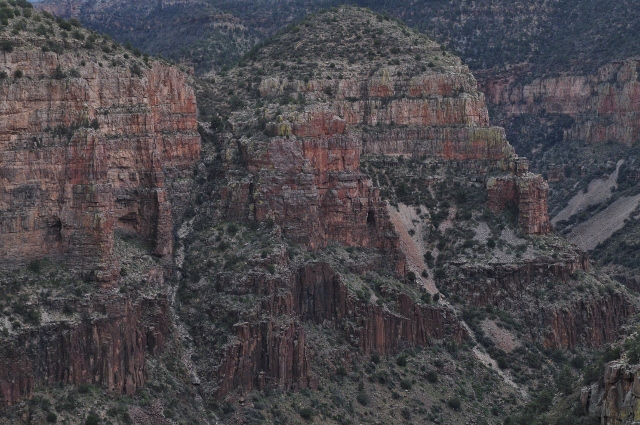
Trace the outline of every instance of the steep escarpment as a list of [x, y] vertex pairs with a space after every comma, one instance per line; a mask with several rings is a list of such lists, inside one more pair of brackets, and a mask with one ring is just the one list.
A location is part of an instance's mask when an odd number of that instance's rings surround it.
[[535, 116], [547, 114], [558, 114], [572, 118], [572, 123], [564, 132], [564, 138], [568, 140], [579, 140], [591, 143], [614, 141], [631, 145], [639, 140], [638, 116], [640, 112], [640, 82], [637, 77], [640, 63], [636, 58], [621, 61], [613, 62], [603, 66], [594, 75], [563, 75], [551, 78], [539, 78], [532, 81], [522, 81], [528, 69], [515, 67], [509, 72], [492, 76], [487, 75], [482, 77], [482, 88], [489, 102], [499, 111], [501, 120], [507, 120], [522, 116]]
[[[500, 128], [489, 127], [484, 99], [468, 69], [421, 35], [366, 11], [345, 7], [306, 19], [248, 54], [239, 66], [222, 75], [198, 80], [200, 106], [210, 122], [203, 126], [203, 162], [197, 167], [198, 195], [179, 231], [177, 313], [192, 341], [193, 378], [204, 395], [223, 405], [215, 411], [235, 424], [254, 414], [245, 401], [264, 393], [263, 402], [277, 404], [287, 419], [292, 412], [268, 394], [296, 390], [332, 404], [332, 413], [316, 411], [326, 423], [340, 423], [339, 415], [362, 415], [368, 396], [383, 401], [390, 381], [400, 384], [388, 367], [407, 353], [431, 353], [439, 347], [469, 356], [473, 364], [500, 364], [504, 385], [522, 385], [532, 390], [557, 369], [551, 357], [557, 348], [593, 348], [615, 339], [619, 327], [635, 310], [615, 284], [591, 271], [586, 255], [550, 233], [545, 181], [528, 170], [528, 163], [516, 155]], [[342, 384], [361, 394], [352, 412], [326, 394], [343, 394]], [[512, 346], [490, 336], [501, 332], [511, 338]], [[544, 288], [553, 285], [554, 302], [544, 299]], [[377, 417], [384, 418], [390, 412], [382, 405]], [[295, 406], [299, 396], [293, 391], [288, 394]], [[418, 397], [433, 398], [416, 388]], [[265, 417], [277, 417], [280, 413], [261, 413]], [[602, 308], [616, 312], [610, 318]]]
[[[1, 341], [3, 354], [0, 366], [0, 404], [3, 408], [14, 405], [32, 397], [37, 387], [70, 384], [74, 385], [89, 384], [100, 386], [113, 393], [131, 395], [143, 387], [147, 378], [145, 355], [158, 353], [164, 349], [164, 341], [169, 332], [170, 323], [167, 300], [162, 298], [142, 300], [134, 304], [125, 298], [95, 297], [88, 302], [70, 307], [85, 312], [86, 318], [80, 322], [60, 321], [49, 323], [20, 333], [10, 341]], [[62, 311], [64, 304], [69, 309], [70, 301], [59, 300], [46, 306], [48, 313]]]
[[[113, 255], [113, 235], [116, 228], [139, 234], [151, 244], [158, 256], [170, 256], [172, 252], [172, 215], [165, 180], [180, 179], [199, 156], [199, 138], [196, 132], [195, 98], [182, 72], [157, 62], [132, 61], [124, 51], [103, 64], [92, 42], [56, 42], [34, 33], [24, 37], [11, 39], [11, 51], [3, 53], [3, 73], [10, 76], [0, 82], [0, 111], [5, 117], [0, 132], [3, 180], [0, 189], [2, 202], [0, 259], [5, 266], [48, 257], [64, 258], [93, 279], [107, 285], [116, 283], [119, 268]], [[86, 36], [77, 28], [78, 39]]]
[[[33, 422], [26, 400], [41, 399], [44, 392], [51, 396], [78, 388], [103, 388], [111, 397], [139, 392], [150, 378], [148, 357], [160, 357], [166, 346], [175, 344], [165, 274], [172, 261], [174, 220], [180, 217], [190, 199], [192, 167], [200, 153], [200, 138], [197, 132], [195, 94], [188, 84], [186, 74], [155, 59], [143, 58], [104, 37], [80, 27], [77, 21], [56, 20], [51, 14], [34, 12], [27, 2], [12, 2], [13, 9], [3, 2], [0, 7], [3, 18], [11, 21], [0, 29], [2, 52], [0, 63], [0, 257], [1, 317], [0, 404], [12, 423]], [[85, 409], [73, 402], [67, 408], [84, 423]], [[57, 412], [64, 412], [61, 400]]]
[[418, 303], [405, 294], [398, 293], [397, 312], [392, 312], [379, 305], [373, 305], [349, 294], [349, 289], [328, 263], [313, 263], [304, 266], [289, 278], [294, 281], [285, 286], [279, 285], [275, 282], [255, 282], [258, 286], [274, 288], [263, 295], [262, 308], [274, 315], [268, 322], [263, 319], [258, 323], [243, 322], [233, 325], [234, 339], [225, 349], [223, 360], [217, 373], [221, 378], [215, 395], [220, 397], [237, 390], [247, 391], [272, 387], [287, 389], [317, 388], [319, 378], [312, 373], [313, 349], [307, 344], [304, 323], [311, 323], [327, 327], [343, 333], [349, 343], [358, 348], [363, 355], [395, 355], [402, 345], [429, 347], [436, 340], [448, 338], [460, 344], [469, 337], [466, 330], [462, 328], [454, 312], [445, 308]]

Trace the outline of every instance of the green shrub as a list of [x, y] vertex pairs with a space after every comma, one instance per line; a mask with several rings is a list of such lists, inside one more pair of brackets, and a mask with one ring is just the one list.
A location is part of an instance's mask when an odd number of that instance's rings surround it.
[[621, 355], [621, 348], [619, 347], [610, 347], [612, 346], [608, 347], [607, 348], [603, 354], [603, 361], [606, 363], [619, 359]]
[[57, 66], [52, 75], [53, 80], [54, 79], [61, 80], [65, 78], [66, 76], [60, 66]]
[[68, 31], [72, 30], [72, 25], [67, 21], [61, 18], [57, 18], [57, 22], [60, 28], [64, 30]]
[[626, 351], [628, 362], [632, 364], [636, 364], [640, 362], [640, 336], [635, 338], [630, 338], [625, 341], [624, 347]]
[[401, 379], [400, 385], [402, 389], [409, 390], [412, 388], [412, 384], [410, 380], [408, 379], [403, 379], [402, 381]]
[[28, 263], [27, 268], [30, 271], [34, 273], [38, 273], [38, 274], [42, 271], [43, 265], [43, 261], [38, 259], [39, 260], [34, 260]]
[[427, 381], [431, 383], [437, 383], [438, 379], [438, 375], [436, 371], [433, 370], [429, 372], [428, 373], [426, 377]]
[[308, 407], [304, 407], [306, 408], [302, 408], [299, 413], [302, 418], [306, 420], [310, 420], [314, 417], [315, 413], [312, 408]]
[[379, 364], [380, 360], [381, 360], [379, 354], [375, 353], [374, 352], [371, 356], [371, 362], [376, 363], [374, 364]]
[[396, 358], [396, 362], [398, 366], [405, 367], [407, 364], [407, 360], [406, 356], [402, 355], [401, 355]]
[[337, 368], [336, 373], [339, 376], [343, 377], [347, 376], [348, 373], [345, 367], [341, 365]]
[[138, 64], [136, 63], [130, 67], [130, 71], [132, 74], [133, 75], [140, 77], [142, 76], [142, 70]]
[[14, 73], [14, 78], [19, 79], [23, 77], [24, 75], [23, 71], [21, 70], [16, 70]]
[[100, 423], [100, 419], [98, 415], [92, 412], [92, 413], [89, 414], [85, 422], [85, 425], [99, 425]]
[[411, 419], [411, 411], [408, 407], [404, 407], [401, 411], [401, 414], [404, 419], [409, 420]]
[[370, 401], [370, 397], [366, 393], [361, 391], [361, 392], [358, 393], [356, 399], [361, 405], [366, 406], [368, 405]]
[[15, 45], [13, 41], [9, 40], [2, 40], [4, 41], [0, 42], [0, 50], [1, 50], [8, 53], [13, 52], [14, 48]]
[[459, 398], [455, 397], [449, 399], [447, 403], [450, 408], [454, 410], [459, 410], [461, 407], [461, 402]]
[[57, 421], [57, 416], [55, 413], [51, 412], [49, 412], [46, 417], [47, 422], [50, 423], [56, 423]]
[[224, 122], [221, 117], [217, 116], [219, 115], [214, 115], [211, 122], [211, 130], [215, 132], [216, 132], [220, 131], [224, 129]]
[[84, 41], [85, 37], [83, 33], [82, 32], [78, 30], [74, 30], [72, 34], [72, 37], [80, 41]]

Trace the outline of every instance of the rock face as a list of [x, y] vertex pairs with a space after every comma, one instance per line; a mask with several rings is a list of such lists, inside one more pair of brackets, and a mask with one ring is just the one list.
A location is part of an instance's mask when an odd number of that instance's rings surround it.
[[602, 424], [609, 425], [630, 425], [640, 420], [640, 399], [638, 395], [640, 391], [640, 379], [638, 366], [626, 364], [622, 362], [613, 362], [606, 365], [604, 373], [604, 380], [589, 387], [582, 388], [581, 401], [583, 408], [591, 414], [600, 418]]
[[[200, 137], [197, 131], [195, 94], [183, 72], [158, 61], [132, 57], [129, 51], [81, 28], [70, 26], [74, 37], [68, 37], [50, 16], [32, 12], [24, 5], [21, 31], [4, 42], [7, 46], [0, 57], [0, 71], [7, 76], [0, 80], [0, 268], [4, 283], [16, 290], [8, 298], [21, 296], [37, 315], [32, 321], [7, 325], [0, 341], [0, 405], [9, 406], [31, 397], [37, 387], [65, 384], [96, 384], [116, 394], [132, 394], [143, 386], [147, 378], [144, 356], [162, 351], [172, 325], [162, 267], [145, 254], [154, 254], [166, 267], [173, 255], [174, 202], [180, 215], [193, 166], [200, 154]], [[51, 265], [53, 275], [38, 275], [41, 284], [11, 282], [27, 263]], [[119, 283], [145, 287], [144, 295], [133, 291], [113, 291]], [[134, 248], [123, 240], [137, 240]], [[47, 292], [46, 300], [34, 294]], [[115, 232], [127, 235], [116, 240]]]
[[[310, 36], [291, 34], [258, 50], [252, 60], [256, 63], [232, 70], [202, 97], [214, 98], [214, 115], [229, 122], [217, 125], [204, 157], [223, 163], [208, 174], [221, 176], [212, 205], [202, 209], [216, 209], [224, 221], [243, 220], [255, 227], [267, 222], [275, 224], [284, 239], [310, 251], [322, 250], [334, 244], [376, 250], [387, 263], [361, 271], [391, 269], [398, 278], [406, 275], [406, 258], [399, 248], [398, 236], [389, 218], [386, 203], [369, 177], [361, 171], [361, 155], [412, 156], [445, 168], [452, 164], [485, 177], [495, 176], [505, 183], [491, 188], [497, 211], [513, 203], [519, 208], [524, 233], [544, 234], [550, 231], [546, 202], [547, 187], [541, 177], [528, 173], [526, 162], [518, 158], [501, 128], [490, 126], [485, 102], [470, 71], [456, 58], [442, 56], [438, 45], [426, 39], [411, 41], [400, 28], [392, 23], [382, 23], [379, 34], [392, 34], [382, 42], [395, 52], [390, 62], [354, 57], [367, 51], [355, 39], [348, 42], [321, 39], [327, 34]], [[449, 338], [458, 342], [468, 336], [451, 309], [417, 302], [405, 293], [394, 294], [395, 310], [356, 297], [327, 263], [302, 266], [279, 281], [264, 276], [263, 271], [236, 279], [253, 281], [247, 287], [224, 290], [233, 283], [217, 284], [215, 290], [222, 293], [251, 293], [261, 296], [259, 312], [244, 315], [233, 327], [214, 374], [210, 366], [202, 367], [203, 380], [215, 382], [215, 397], [221, 397], [236, 389], [243, 391], [270, 386], [285, 388], [303, 388], [316, 385], [311, 372], [312, 352], [307, 346], [306, 325], [324, 325], [339, 331], [361, 354], [393, 354], [403, 346], [426, 346], [433, 339]], [[343, 8], [337, 25], [365, 25], [367, 15], [350, 8]], [[337, 46], [326, 71], [305, 68], [327, 53], [319, 50], [328, 45]], [[261, 76], [248, 81], [247, 74]], [[212, 281], [230, 278], [215, 276]], [[232, 101], [229, 92], [237, 93]]]
[[[388, 67], [375, 72], [369, 79], [343, 79], [338, 82], [324, 80], [292, 81], [273, 77], [262, 80], [259, 86], [261, 97], [274, 99], [292, 92], [315, 101], [313, 106], [282, 116], [267, 125], [266, 133], [274, 138], [267, 148], [252, 148], [250, 141], [244, 142], [244, 158], [255, 171], [273, 175], [275, 170], [285, 170], [293, 176], [298, 176], [306, 170], [313, 170], [317, 178], [293, 181], [290, 176], [285, 182], [289, 191], [299, 186], [302, 181], [313, 181], [318, 193], [297, 194], [292, 191], [282, 196], [267, 191], [268, 196], [261, 196], [255, 210], [260, 220], [272, 213], [276, 219], [285, 217], [273, 204], [273, 199], [284, 199], [281, 209], [288, 203], [295, 204], [289, 210], [298, 211], [303, 199], [316, 196], [323, 198], [332, 179], [336, 182], [329, 193], [344, 199], [346, 186], [366, 191], [344, 203], [350, 212], [359, 210], [357, 221], [364, 225], [366, 218], [376, 220], [376, 192], [368, 188], [364, 176], [355, 174], [347, 179], [347, 174], [358, 171], [360, 155], [407, 155], [426, 158], [475, 170], [485, 175], [509, 171], [510, 175], [489, 179], [488, 187], [491, 208], [497, 212], [510, 205], [517, 207], [523, 232], [530, 234], [547, 234], [551, 229], [547, 208], [548, 186], [541, 176], [529, 173], [527, 160], [518, 158], [507, 141], [502, 128], [488, 126], [488, 116], [483, 95], [477, 91], [476, 82], [467, 67], [449, 66], [408, 78], [398, 68]], [[348, 233], [340, 226], [330, 226], [339, 230], [336, 235], [341, 242], [362, 244], [362, 239], [344, 240], [347, 234], [368, 234], [350, 224]], [[261, 180], [257, 193], [269, 186], [280, 188], [273, 176], [270, 181], [264, 176]], [[317, 211], [323, 211], [322, 217], [330, 218], [332, 210], [344, 217], [344, 211], [334, 205]], [[355, 209], [348, 206], [352, 199], [369, 199]], [[301, 219], [309, 223], [315, 222], [306, 214], [298, 219], [280, 221], [293, 224]], [[319, 241], [309, 241], [312, 247], [323, 246]], [[327, 232], [315, 230], [312, 235], [321, 235]], [[284, 180], [279, 175], [278, 184]], [[329, 178], [339, 173], [340, 177]]]
[[[169, 196], [165, 188], [165, 175], [174, 180], [186, 172], [199, 156], [200, 144], [196, 129], [194, 92], [186, 85], [185, 75], [173, 68], [155, 63], [152, 68], [142, 70], [139, 76], [126, 69], [101, 67], [94, 63], [82, 63], [76, 55], [21, 50], [3, 54], [2, 69], [11, 75], [20, 69], [24, 78], [0, 82], [0, 114], [5, 117], [0, 125], [0, 260], [5, 266], [45, 257], [65, 258], [101, 284], [111, 284], [117, 279], [119, 269], [113, 257], [113, 232], [118, 229], [139, 234], [152, 244], [157, 255], [168, 256], [172, 253], [172, 215]], [[64, 70], [77, 69], [77, 77], [59, 79], [51, 78], [57, 67]]]
[[523, 159], [517, 159], [513, 164], [512, 168], [514, 172], [511, 176], [504, 177], [490, 178], [487, 183], [488, 197], [488, 206], [492, 211], [497, 213], [508, 207], [514, 207], [518, 213], [518, 222], [524, 233], [541, 235], [549, 233], [551, 228], [548, 212], [547, 197], [549, 189], [548, 183], [541, 176], [528, 172], [528, 162]]
[[398, 295], [397, 312], [392, 312], [381, 306], [361, 301], [349, 292], [338, 274], [326, 263], [316, 263], [305, 266], [292, 276], [289, 284], [274, 288], [274, 282], [256, 282], [255, 289], [271, 288], [262, 304], [263, 310], [268, 316], [256, 323], [244, 322], [234, 325], [235, 341], [226, 347], [221, 366], [216, 374], [218, 378], [216, 396], [221, 397], [233, 390], [249, 391], [255, 388], [275, 387], [285, 389], [298, 389], [317, 386], [316, 378], [311, 373], [313, 351], [307, 346], [304, 326], [305, 322], [318, 324], [342, 331], [350, 344], [358, 348], [363, 355], [374, 353], [382, 355], [393, 355], [406, 346], [430, 346], [433, 340], [447, 339], [460, 343], [468, 338], [467, 331], [461, 324], [453, 311], [445, 307], [418, 304], [402, 293]]
[[[273, 138], [264, 152], [252, 151], [253, 147], [247, 144], [242, 147], [250, 171], [256, 173], [257, 182], [253, 189], [255, 218], [261, 222], [271, 218], [283, 226], [284, 233], [294, 241], [312, 249], [325, 248], [330, 241], [339, 242], [349, 246], [369, 246], [391, 251], [397, 247], [397, 239], [389, 222], [385, 204], [380, 197], [378, 189], [373, 188], [367, 176], [359, 171], [361, 143], [354, 136], [341, 134], [329, 134], [318, 137], [294, 139]], [[399, 263], [398, 270], [403, 271], [403, 266]]]
[[640, 140], [640, 72], [640, 60], [629, 59], [624, 61], [613, 62], [600, 68], [596, 75], [579, 76], [571, 75], [563, 75], [558, 77], [537, 79], [527, 83], [520, 82], [521, 74], [527, 71], [517, 67], [498, 75], [480, 74], [481, 88], [486, 95], [489, 103], [496, 106], [506, 118], [547, 113], [568, 115], [575, 119], [575, 123], [565, 133], [565, 140], [581, 140], [592, 143], [614, 141], [631, 145]]
[[530, 329], [532, 335], [548, 348], [572, 348], [576, 346], [598, 347], [616, 340], [619, 336], [620, 327], [636, 312], [635, 304], [622, 292], [598, 293], [581, 296], [554, 295], [553, 298], [564, 297], [567, 301], [560, 305], [556, 304], [550, 296], [547, 302], [540, 302], [536, 293], [541, 286], [546, 286], [549, 293], [553, 292], [553, 285], [561, 285], [569, 289], [569, 295], [573, 291], [572, 286], [577, 284], [575, 273], [580, 273], [590, 270], [587, 254], [579, 252], [553, 260], [548, 258], [527, 260], [513, 264], [489, 264], [483, 267], [475, 265], [456, 265], [456, 278], [447, 279], [440, 282], [443, 291], [462, 297], [472, 305], [481, 307], [492, 306], [509, 311], [518, 313], [526, 327]]
[[[3, 354], [0, 360], [0, 406], [10, 406], [30, 397], [37, 386], [61, 384], [91, 384], [100, 385], [117, 394], [132, 394], [144, 385], [146, 379], [145, 352], [153, 354], [162, 351], [165, 339], [169, 332], [170, 320], [166, 298], [143, 299], [135, 303], [125, 298], [100, 297], [91, 303], [75, 306], [84, 311], [88, 318], [75, 322], [56, 322], [23, 331], [12, 340], [0, 339], [0, 348]], [[49, 306], [50, 311], [62, 310], [64, 304], [68, 306], [68, 300], [61, 301]]]

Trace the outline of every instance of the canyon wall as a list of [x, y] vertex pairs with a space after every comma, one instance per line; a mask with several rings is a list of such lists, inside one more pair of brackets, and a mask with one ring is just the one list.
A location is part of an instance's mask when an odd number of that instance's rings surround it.
[[[468, 68], [451, 59], [434, 67], [404, 65], [415, 60], [416, 51], [395, 65], [367, 68], [367, 63], [340, 62], [338, 51], [331, 68], [340, 69], [340, 77], [297, 79], [279, 70], [295, 68], [308, 61], [297, 60], [282, 66], [290, 51], [273, 53], [280, 65], [264, 67], [271, 73], [247, 85], [245, 70], [234, 69], [216, 88], [218, 97], [214, 114], [224, 116], [231, 90], [236, 94], [235, 104], [250, 104], [258, 92], [260, 107], [229, 110], [229, 124], [215, 129], [219, 155], [226, 161], [216, 172], [225, 175], [219, 189], [219, 205], [225, 220], [273, 222], [286, 238], [310, 251], [325, 249], [334, 243], [349, 247], [373, 248], [388, 261], [380, 269], [392, 269], [397, 276], [404, 276], [406, 261], [379, 190], [361, 170], [361, 155], [413, 156], [439, 165], [471, 170], [487, 182], [491, 176], [506, 183], [489, 187], [496, 212], [513, 204], [520, 211], [522, 230], [529, 234], [547, 234], [550, 230], [546, 199], [548, 188], [542, 177], [529, 173], [526, 160], [517, 157], [502, 128], [490, 127], [485, 100]], [[247, 278], [256, 281], [242, 290], [260, 294], [260, 314], [246, 315], [232, 327], [230, 341], [225, 345], [215, 372], [203, 366], [204, 380], [216, 382], [213, 391], [219, 398], [238, 388], [242, 392], [264, 387], [303, 388], [316, 386], [311, 370], [313, 351], [307, 347], [308, 329], [311, 324], [335, 329], [362, 354], [392, 355], [405, 346], [429, 346], [434, 339], [462, 342], [469, 336], [451, 309], [414, 301], [409, 295], [383, 288], [395, 301], [392, 308], [359, 298], [326, 263], [309, 263], [281, 282], [261, 276]], [[294, 48], [308, 53], [302, 40]], [[222, 293], [229, 284], [217, 284], [216, 289]], [[439, 52], [437, 45], [428, 47]]]
[[171, 326], [168, 303], [165, 297], [143, 299], [134, 302], [124, 297], [102, 297], [74, 304], [69, 300], [61, 299], [53, 301], [46, 307], [50, 313], [60, 313], [64, 306], [76, 308], [81, 312], [82, 319], [74, 321], [57, 321], [26, 329], [9, 339], [0, 339], [0, 349], [3, 353], [0, 359], [0, 406], [6, 407], [31, 397], [36, 386], [63, 384], [90, 384], [99, 385], [116, 394], [132, 394], [144, 385], [146, 378], [145, 353], [155, 354], [161, 351]]
[[[255, 173], [262, 172], [257, 192], [265, 191], [267, 186], [280, 188], [279, 183], [285, 182], [290, 192], [281, 196], [269, 191], [256, 203], [256, 215], [260, 221], [270, 214], [287, 227], [302, 219], [314, 230], [313, 235], [320, 235], [324, 226], [311, 218], [312, 212], [305, 213], [297, 220], [278, 220], [284, 214], [274, 206], [274, 199], [285, 199], [279, 209], [292, 202], [290, 211], [299, 211], [303, 199], [324, 198], [329, 202], [326, 208], [312, 207], [323, 212], [322, 217], [330, 217], [332, 210], [344, 217], [356, 215], [359, 224], [376, 223], [380, 202], [377, 193], [363, 176], [358, 174], [360, 155], [407, 155], [454, 164], [483, 176], [498, 174], [501, 184], [491, 184], [496, 180], [490, 180], [489, 190], [492, 209], [497, 212], [512, 204], [518, 208], [522, 229], [529, 234], [547, 234], [550, 230], [546, 199], [549, 185], [539, 176], [529, 173], [524, 160], [517, 157], [502, 128], [488, 126], [489, 121], [483, 95], [478, 91], [476, 82], [466, 66], [448, 66], [411, 75], [388, 66], [371, 73], [370, 77], [345, 77], [339, 80], [310, 80], [306, 82], [275, 77], [263, 78], [259, 86], [260, 96], [268, 101], [274, 101], [283, 96], [306, 98], [311, 105], [301, 110], [286, 112], [267, 124], [265, 133], [273, 139], [267, 147], [249, 140], [242, 142], [244, 158]], [[350, 229], [332, 225], [336, 230], [335, 240], [362, 245], [363, 241], [348, 234], [368, 235], [366, 231], [357, 231], [351, 222]], [[313, 189], [298, 191], [301, 181], [314, 181]], [[316, 177], [303, 179], [297, 176], [311, 169]], [[285, 179], [272, 170], [286, 170], [290, 177]], [[323, 246], [316, 241], [309, 241], [311, 247]], [[352, 188], [351, 194], [343, 189], [347, 186]], [[354, 197], [354, 190], [361, 194]], [[286, 234], [294, 234], [291, 228]], [[357, 207], [350, 205], [355, 200]]]
[[317, 382], [311, 371], [313, 351], [306, 342], [305, 323], [311, 323], [338, 330], [345, 335], [346, 341], [364, 355], [375, 353], [382, 355], [392, 355], [409, 346], [430, 346], [434, 340], [448, 339], [459, 344], [468, 338], [468, 334], [452, 309], [438, 305], [428, 305], [417, 303], [405, 294], [398, 294], [395, 308], [391, 309], [356, 298], [343, 283], [340, 276], [327, 263], [313, 263], [304, 266], [291, 276], [291, 281], [283, 286], [274, 281], [268, 282], [261, 279], [252, 285], [253, 290], [265, 297], [261, 307], [264, 314], [259, 321], [242, 322], [233, 326], [234, 338], [221, 357], [222, 363], [215, 374], [218, 378], [216, 396], [223, 396], [233, 390], [249, 391], [254, 388], [276, 387], [286, 389], [299, 389], [317, 386]]
[[[23, 78], [4, 80], [0, 83], [0, 113], [4, 118], [0, 125], [0, 262], [7, 266], [45, 257], [63, 258], [99, 283], [108, 284], [116, 281], [119, 269], [113, 255], [113, 234], [115, 229], [138, 233], [153, 246], [156, 256], [170, 256], [172, 252], [172, 216], [169, 195], [165, 188], [165, 174], [176, 180], [186, 175], [200, 153], [200, 143], [196, 128], [196, 109], [194, 92], [187, 86], [185, 74], [155, 61], [150, 69], [143, 69], [138, 76], [125, 67], [103, 67], [74, 55], [27, 50], [3, 54], [0, 67], [10, 75], [21, 69]], [[52, 78], [57, 70], [75, 70], [76, 77]]]
[[603, 380], [582, 389], [580, 400], [583, 407], [590, 414], [600, 418], [601, 424], [606, 425], [630, 425], [640, 420], [640, 379], [638, 365], [633, 365], [617, 360], [606, 365], [603, 375]]
[[527, 68], [515, 67], [496, 75], [489, 72], [478, 74], [481, 89], [486, 95], [489, 104], [496, 106], [505, 118], [521, 116], [521, 115], [560, 114], [568, 115], [575, 119], [573, 126], [565, 131], [565, 139], [592, 142], [615, 141], [629, 145], [636, 143], [640, 138], [640, 59], [628, 59], [610, 63], [600, 68], [596, 75], [562, 75], [552, 78], [539, 78], [529, 82], [523, 79], [527, 73]]
[[[621, 326], [636, 312], [636, 305], [626, 294], [618, 291], [599, 291], [595, 293], [585, 293], [576, 274], [587, 272], [590, 267], [587, 255], [581, 251], [555, 259], [543, 258], [500, 264], [489, 264], [483, 267], [473, 264], [455, 265], [456, 277], [442, 280], [439, 284], [443, 291], [465, 299], [470, 305], [482, 307], [491, 306], [512, 312], [516, 312], [533, 337], [549, 348], [572, 348], [577, 346], [598, 347], [617, 340]], [[546, 288], [547, 298], [543, 300], [540, 287]], [[554, 293], [561, 287], [563, 292]], [[564, 299], [558, 304], [557, 299]]]

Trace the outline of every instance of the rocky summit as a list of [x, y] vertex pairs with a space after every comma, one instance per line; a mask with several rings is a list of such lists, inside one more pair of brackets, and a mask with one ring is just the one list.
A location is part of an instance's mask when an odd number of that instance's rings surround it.
[[503, 128], [491, 126], [484, 95], [468, 67], [437, 43], [395, 19], [365, 9], [343, 6], [310, 15], [254, 47], [228, 70], [197, 77], [90, 30], [46, 12], [34, 12], [27, 2], [0, 3], [6, 22], [1, 28], [4, 71], [0, 83], [0, 224], [0, 409], [0, 423], [138, 424], [439, 423], [622, 423], [635, 414], [635, 368], [623, 362], [640, 357], [640, 344], [633, 333], [638, 297], [591, 263], [588, 254], [553, 232], [548, 212], [549, 185], [508, 142]]

